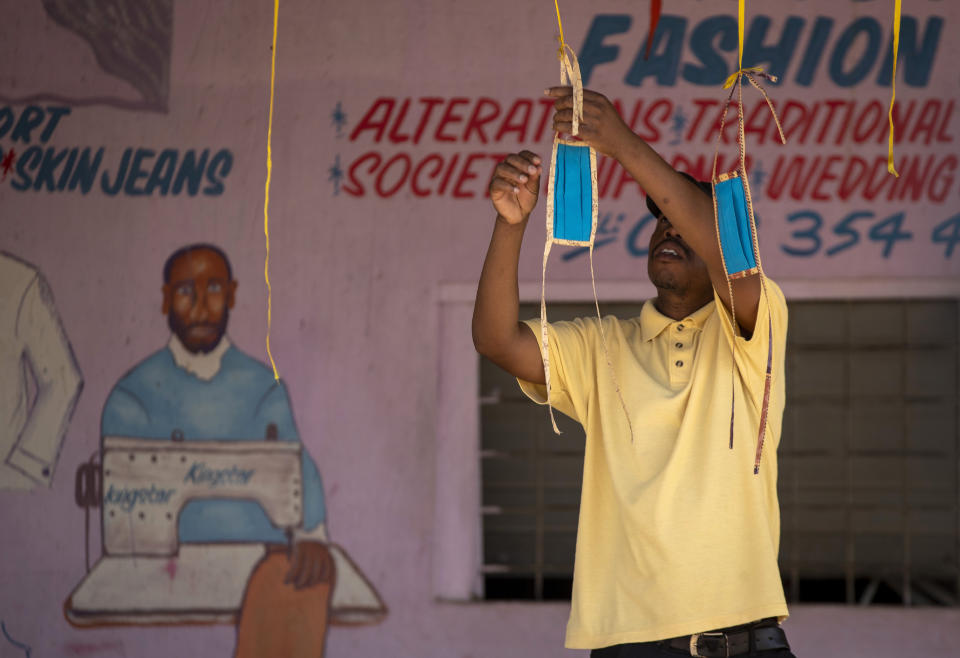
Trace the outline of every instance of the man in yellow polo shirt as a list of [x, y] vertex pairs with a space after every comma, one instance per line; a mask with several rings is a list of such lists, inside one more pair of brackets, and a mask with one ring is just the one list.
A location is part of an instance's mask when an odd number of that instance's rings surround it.
[[[793, 656], [778, 622], [788, 616], [778, 568], [779, 522], [776, 455], [784, 404], [784, 354], [788, 312], [781, 290], [768, 280], [765, 291], [757, 275], [733, 281], [736, 317], [732, 319], [727, 279], [716, 237], [710, 188], [678, 173], [630, 130], [605, 96], [586, 90], [579, 136], [601, 153], [618, 160], [647, 193], [647, 202], [657, 221], [648, 256], [648, 273], [658, 295], [645, 303], [638, 319], [603, 318], [609, 367], [596, 317], [548, 325], [552, 404], [583, 425], [587, 436], [571, 610], [565, 646], [592, 650], [593, 657], [637, 658], [651, 656]], [[538, 320], [519, 323], [517, 273], [522, 235], [539, 193], [542, 159], [527, 150], [510, 156], [496, 168], [489, 190], [497, 215], [477, 294], [472, 328], [477, 350], [518, 378], [525, 393], [539, 403], [547, 402]], [[769, 346], [772, 339], [773, 370], [765, 448], [758, 475], [753, 473]], [[555, 131], [571, 132], [572, 98], [567, 86], [547, 90], [556, 100]], [[618, 384], [627, 408], [626, 414], [617, 394]]]

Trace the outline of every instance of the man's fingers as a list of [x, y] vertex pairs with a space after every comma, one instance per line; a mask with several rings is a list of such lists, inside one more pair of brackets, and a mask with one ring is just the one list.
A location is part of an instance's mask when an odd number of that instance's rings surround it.
[[497, 199], [507, 195], [515, 195], [519, 190], [519, 185], [499, 177], [493, 179], [489, 189], [491, 198]]
[[553, 128], [554, 132], [566, 134], [571, 135], [573, 130], [572, 121], [568, 119], [569, 120], [564, 121], [555, 119], [553, 123]]
[[523, 150], [525, 151], [521, 151], [519, 155], [534, 165], [538, 166], [542, 163], [542, 159], [536, 154], [528, 150]]
[[549, 97], [558, 98], [572, 95], [572, 86], [556, 86], [545, 89], [544, 94]]
[[526, 182], [526, 180], [539, 176], [540, 170], [539, 165], [535, 164], [530, 160], [525, 158], [518, 154], [508, 156], [505, 162], [515, 169], [519, 174], [519, 178], [520, 182]]
[[583, 89], [583, 100], [585, 104], [587, 103], [599, 105], [603, 105], [609, 102], [606, 96], [597, 92], [587, 89]]
[[517, 186], [526, 182], [530, 174], [505, 161], [497, 165], [495, 169], [495, 179], [501, 179], [506, 181], [515, 186]]

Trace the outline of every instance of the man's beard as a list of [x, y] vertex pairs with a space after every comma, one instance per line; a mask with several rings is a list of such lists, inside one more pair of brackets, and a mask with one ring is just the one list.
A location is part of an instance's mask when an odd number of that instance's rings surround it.
[[681, 285], [676, 275], [672, 272], [662, 270], [655, 272], [649, 272], [651, 283], [659, 290], [666, 290], [682, 294], [686, 291], [686, 286]]
[[[221, 342], [227, 326], [229, 314], [228, 309], [224, 309], [220, 322], [216, 324], [206, 323], [197, 323], [197, 325], [193, 325], [182, 324], [179, 319], [172, 311], [168, 313], [168, 325], [173, 334], [176, 335], [185, 348], [194, 353], [209, 353]], [[208, 344], [202, 345], [195, 345], [190, 342], [188, 336], [188, 332], [190, 328], [198, 325], [203, 326], [210, 326], [216, 328], [216, 338]]]

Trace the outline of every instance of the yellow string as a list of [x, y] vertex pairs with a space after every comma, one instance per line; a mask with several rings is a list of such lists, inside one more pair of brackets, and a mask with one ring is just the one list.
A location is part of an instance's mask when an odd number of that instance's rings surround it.
[[561, 60], [563, 57], [565, 48], [565, 44], [562, 27], [562, 23], [559, 10], [558, 1], [559, 0], [555, 0], [555, 8], [558, 22], [559, 32], [559, 41], [560, 43], [558, 56]]
[[893, 58], [892, 79], [891, 83], [892, 89], [892, 95], [888, 114], [889, 124], [888, 165], [888, 172], [896, 177], [900, 177], [894, 166], [894, 125], [892, 113], [895, 100], [895, 88], [901, 16], [901, 0], [895, 0], [893, 31]]
[[742, 70], [743, 68], [743, 54], [744, 34], [745, 12], [745, 0], [738, 0], [738, 35], [739, 39], [738, 44], [738, 68]]
[[279, 376], [275, 362], [272, 355], [270, 343], [270, 336], [272, 324], [272, 290], [269, 278], [269, 253], [270, 249], [269, 236], [269, 216], [268, 212], [270, 183], [272, 170], [272, 152], [271, 148], [275, 82], [275, 67], [277, 43], [277, 27], [279, 7], [279, 0], [274, 0], [274, 13], [272, 47], [269, 109], [267, 144], [267, 173], [265, 187], [264, 216], [264, 227], [266, 246], [266, 256], [264, 273], [268, 294], [266, 347], [275, 379], [279, 381]]

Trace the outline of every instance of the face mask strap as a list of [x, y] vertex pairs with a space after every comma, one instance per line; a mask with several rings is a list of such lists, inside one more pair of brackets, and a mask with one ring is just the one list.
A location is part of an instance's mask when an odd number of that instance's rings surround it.
[[[755, 76], [765, 77], [776, 83], [776, 78], [767, 74], [758, 67], [742, 68], [729, 77], [723, 88], [732, 87], [721, 116], [711, 176], [716, 234], [727, 282], [730, 305], [731, 322], [733, 331], [731, 377], [731, 414], [729, 440], [729, 448], [733, 449], [737, 356], [740, 333], [736, 318], [733, 280], [755, 274], [759, 274], [763, 297], [768, 299], [768, 292], [759, 251], [755, 217], [746, 166], [745, 139], [745, 123], [742, 90], [744, 77], [760, 92], [773, 115], [782, 144], [786, 142], [781, 124], [771, 100]], [[730, 272], [721, 235], [720, 207], [718, 203], [718, 185], [729, 181], [732, 192], [732, 206], [736, 206], [742, 195], [742, 204], [745, 211], [741, 221], [734, 212], [733, 217], [725, 217], [725, 223], [734, 222], [735, 233], [742, 235], [739, 224], [743, 220], [749, 225], [750, 248], [755, 265], [737, 272]], [[737, 93], [739, 162], [736, 170], [725, 174], [717, 175], [720, 144], [723, 138], [726, 117], [733, 100], [733, 93]], [[773, 348], [772, 331], [772, 319], [768, 314], [768, 350], [754, 467], [754, 473], [758, 475], [767, 423], [772, 376]]]

